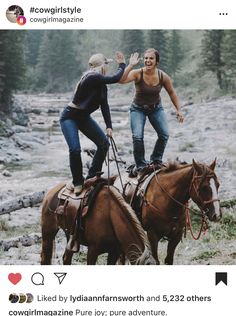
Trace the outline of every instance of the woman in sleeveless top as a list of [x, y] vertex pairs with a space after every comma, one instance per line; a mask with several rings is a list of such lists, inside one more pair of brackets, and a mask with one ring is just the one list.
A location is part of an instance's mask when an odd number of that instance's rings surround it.
[[[134, 82], [136, 93], [130, 109], [130, 124], [132, 132], [133, 146], [133, 153], [137, 171], [141, 171], [148, 163], [154, 163], [156, 168], [160, 168], [162, 163], [163, 155], [169, 136], [168, 125], [165, 113], [162, 106], [160, 93], [163, 86], [169, 95], [172, 102], [176, 109], [176, 115], [179, 122], [182, 123], [184, 118], [180, 110], [180, 102], [174, 89], [172, 84], [171, 79], [168, 75], [158, 68], [159, 60], [159, 52], [152, 48], [145, 51], [144, 56], [144, 66], [143, 68], [130, 71], [131, 64], [127, 67], [119, 83], [125, 83]], [[150, 158], [150, 162], [145, 161], [144, 134], [144, 130], [146, 119], [147, 117], [157, 134], [157, 140]]]

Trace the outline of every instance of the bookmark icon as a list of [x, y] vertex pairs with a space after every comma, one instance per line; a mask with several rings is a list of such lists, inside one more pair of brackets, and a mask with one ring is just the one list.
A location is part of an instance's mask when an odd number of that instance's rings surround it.
[[228, 281], [227, 278], [227, 272], [216, 272], [215, 277], [215, 285], [217, 285], [221, 282], [222, 282], [227, 286]]

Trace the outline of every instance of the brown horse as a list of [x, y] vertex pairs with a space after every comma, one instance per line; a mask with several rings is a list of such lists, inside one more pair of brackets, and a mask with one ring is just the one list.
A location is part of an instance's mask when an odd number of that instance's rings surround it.
[[[129, 202], [136, 211], [140, 213], [140, 217], [142, 224], [148, 235], [152, 250], [152, 254], [159, 265], [158, 252], [158, 241], [165, 236], [168, 240], [167, 255], [165, 259], [165, 264], [173, 264], [174, 253], [176, 248], [182, 237], [185, 226], [186, 204], [190, 198], [196, 203], [201, 210], [203, 217], [207, 216], [210, 221], [219, 221], [222, 216], [218, 196], [218, 191], [219, 183], [216, 175], [214, 171], [216, 162], [215, 160], [210, 166], [196, 163], [194, 159], [192, 164], [181, 165], [176, 163], [170, 163], [167, 167], [157, 171], [150, 172], [146, 175], [141, 177], [139, 181], [135, 185], [135, 180], [124, 176], [123, 181], [125, 183], [124, 194]], [[118, 186], [118, 181], [114, 184]]]
[[[97, 195], [94, 206], [83, 219], [83, 231], [79, 235], [79, 243], [88, 246], [87, 260], [87, 264], [96, 264], [98, 255], [104, 253], [108, 253], [107, 264], [115, 264], [121, 253], [124, 253], [129, 260], [131, 264], [155, 264], [155, 261], [151, 254], [150, 246], [146, 234], [129, 204], [125, 202], [123, 198], [115, 187], [104, 185]], [[42, 206], [42, 216], [41, 220], [42, 228], [42, 241], [41, 264], [51, 264], [51, 260], [53, 248], [53, 242], [60, 227], [64, 230], [68, 241], [73, 229], [78, 207], [77, 204], [69, 203], [65, 213], [61, 215], [55, 213], [58, 203], [58, 192], [65, 184], [60, 184], [49, 191], [44, 200]], [[63, 256], [63, 264], [71, 264], [73, 252], [66, 249]]]

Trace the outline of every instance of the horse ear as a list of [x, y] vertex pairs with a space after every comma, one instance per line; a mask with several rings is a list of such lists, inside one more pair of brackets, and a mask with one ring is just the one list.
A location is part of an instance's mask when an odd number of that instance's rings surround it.
[[216, 157], [215, 159], [209, 166], [209, 168], [213, 171], [214, 171], [216, 164]]
[[196, 163], [194, 159], [192, 161], [193, 167], [198, 174], [200, 174], [202, 171], [200, 166]]

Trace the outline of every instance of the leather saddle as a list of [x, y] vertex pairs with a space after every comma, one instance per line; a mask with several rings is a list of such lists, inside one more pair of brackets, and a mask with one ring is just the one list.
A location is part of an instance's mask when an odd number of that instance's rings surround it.
[[[101, 177], [102, 173], [98, 173], [95, 177], [89, 179], [84, 182], [83, 189], [79, 195], [78, 196], [74, 193], [72, 185], [66, 185], [59, 191], [58, 196], [59, 204], [55, 212], [56, 213], [61, 215], [65, 214], [66, 210], [67, 206], [68, 208], [69, 203], [73, 203], [73, 205], [77, 207], [76, 208], [80, 214], [80, 216], [84, 217], [87, 213], [89, 208], [88, 206], [92, 207], [93, 203], [91, 199], [92, 195], [93, 196], [92, 192], [97, 188], [106, 185], [113, 185], [115, 180], [117, 176], [114, 176], [109, 178]], [[94, 195], [97, 195], [98, 192], [94, 192]], [[95, 199], [95, 197], [92, 198]]]
[[145, 198], [146, 192], [151, 181], [155, 174], [159, 173], [160, 171], [161, 170], [152, 171], [149, 169], [148, 171], [144, 173], [139, 177], [133, 178], [134, 179], [129, 179], [125, 185], [123, 195], [124, 196], [127, 203], [129, 203], [134, 210], [139, 219], [141, 218], [141, 212], [142, 208]]

